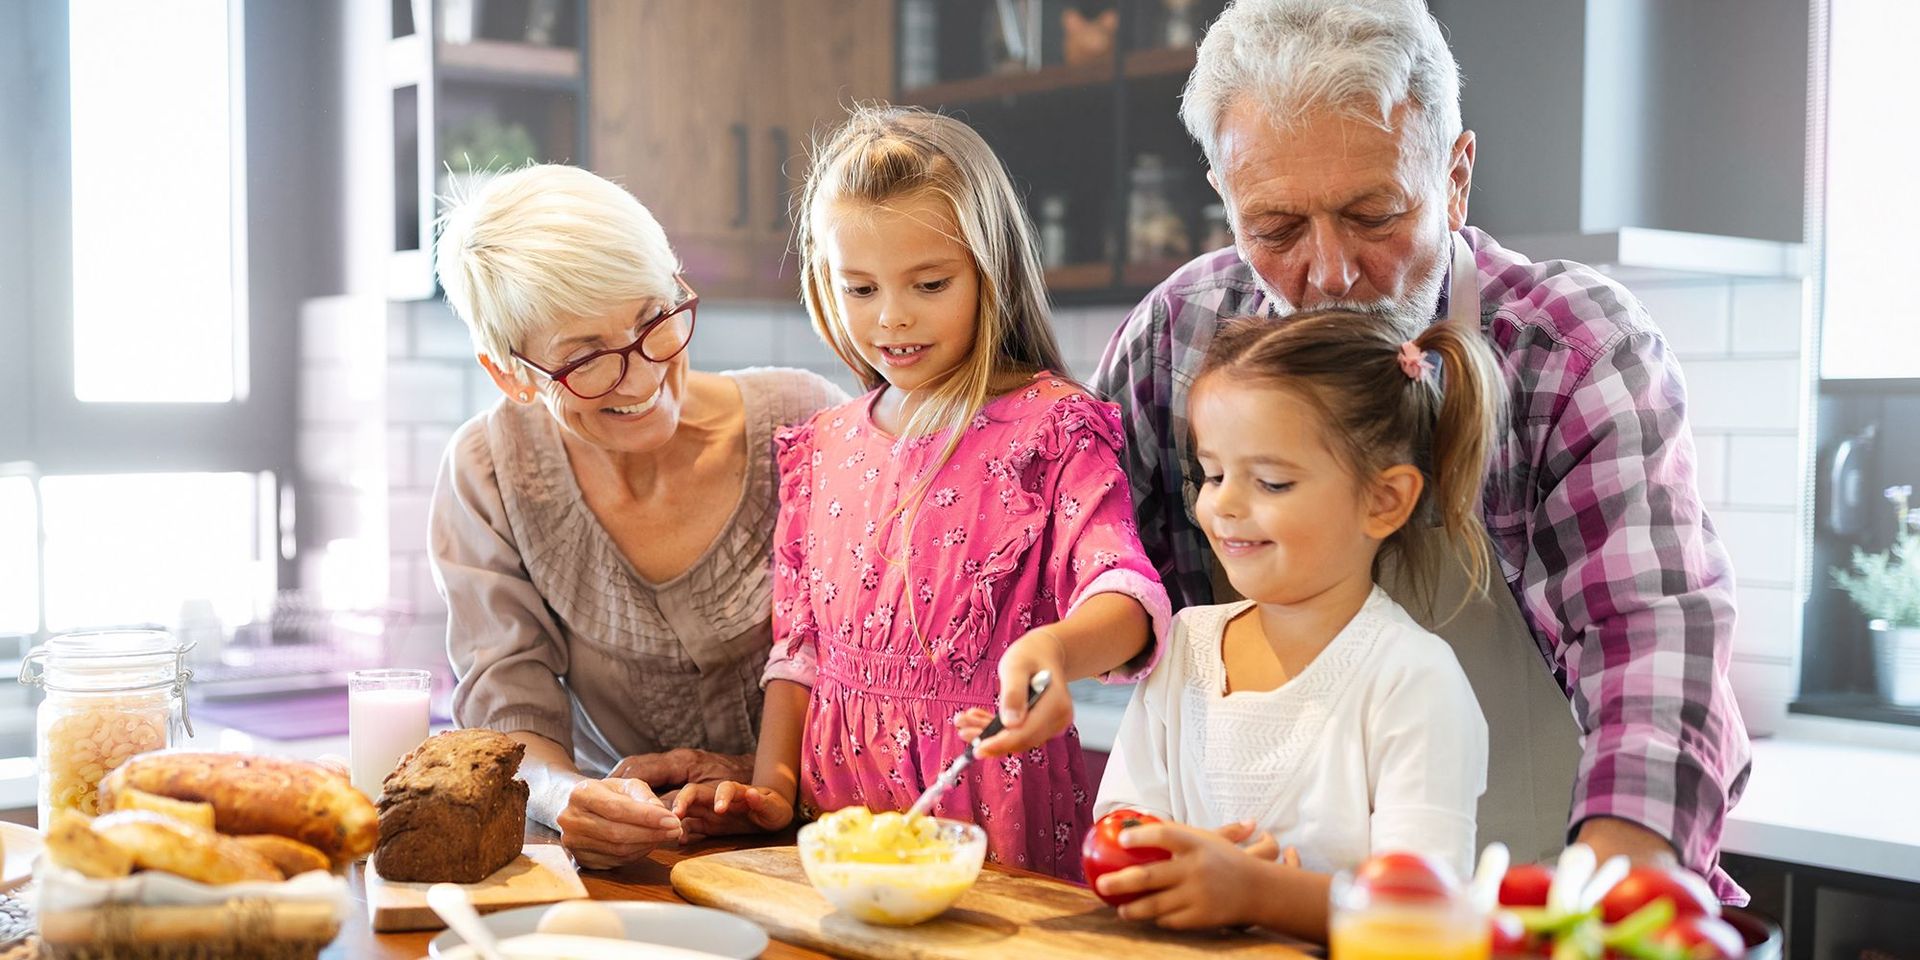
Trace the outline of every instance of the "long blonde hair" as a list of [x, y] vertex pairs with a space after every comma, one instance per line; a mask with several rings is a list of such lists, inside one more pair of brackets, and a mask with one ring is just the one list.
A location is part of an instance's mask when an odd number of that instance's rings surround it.
[[952, 238], [970, 252], [979, 281], [976, 332], [972, 354], [934, 387], [908, 422], [902, 436], [923, 436], [951, 430], [942, 463], [958, 443], [962, 430], [992, 398], [996, 376], [1044, 369], [1069, 377], [1053, 334], [1035, 233], [1003, 164], [979, 135], [959, 120], [916, 108], [864, 103], [815, 151], [795, 221], [803, 298], [816, 331], [870, 391], [886, 383], [880, 372], [864, 360], [846, 330], [819, 235], [839, 204], [881, 205], [935, 196], [948, 206], [961, 236]]
[[[1228, 382], [1284, 389], [1304, 398], [1321, 416], [1323, 438], [1355, 478], [1366, 479], [1395, 464], [1413, 464], [1426, 479], [1411, 519], [1383, 543], [1373, 570], [1377, 580], [1383, 560], [1396, 553], [1416, 593], [1433, 610], [1436, 585], [1427, 574], [1434, 559], [1451, 553], [1473, 585], [1448, 619], [1490, 585], [1493, 563], [1480, 513], [1482, 488], [1502, 424], [1504, 389], [1497, 362], [1479, 331], [1447, 322], [1430, 325], [1409, 342], [1396, 322], [1376, 314], [1330, 309], [1298, 313], [1277, 324], [1272, 319], [1246, 318], [1229, 322], [1214, 338], [1196, 384]], [[1411, 377], [1401, 357], [1406, 343], [1422, 356], [1439, 359], [1431, 371]]]
[[931, 662], [934, 654], [918, 624], [909, 559], [914, 512], [957, 447], [966, 428], [994, 396], [995, 380], [1003, 374], [1047, 371], [1069, 377], [1052, 330], [1036, 235], [1003, 164], [977, 132], [958, 120], [921, 109], [877, 104], [856, 105], [845, 122], [815, 150], [795, 221], [803, 297], [815, 329], [869, 391], [886, 383], [880, 372], [865, 361], [845, 328], [820, 236], [837, 205], [877, 206], [932, 197], [946, 204], [960, 235], [952, 238], [969, 252], [978, 278], [978, 300], [973, 351], [954, 370], [937, 382], [903, 429], [902, 437], [930, 436], [944, 430], [949, 434], [938, 458], [892, 510], [887, 520], [902, 519], [902, 556], [887, 559], [903, 567], [909, 627]]

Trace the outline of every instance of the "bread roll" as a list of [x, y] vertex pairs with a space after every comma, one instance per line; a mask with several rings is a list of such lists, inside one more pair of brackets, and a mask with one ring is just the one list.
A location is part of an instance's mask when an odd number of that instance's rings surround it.
[[91, 826], [95, 834], [130, 854], [136, 867], [160, 870], [211, 885], [251, 881], [276, 882], [284, 878], [270, 860], [233, 839], [149, 811], [131, 809], [97, 817]]
[[267, 858], [285, 877], [289, 878], [315, 870], [329, 870], [331, 866], [328, 858], [318, 850], [301, 842], [273, 834], [235, 836], [234, 840]]
[[210, 803], [214, 808], [216, 829], [229, 835], [272, 834], [294, 839], [318, 849], [336, 865], [352, 862], [372, 851], [380, 830], [373, 803], [338, 772], [317, 763], [264, 756], [226, 753], [160, 752], [136, 756], [111, 772], [100, 786], [102, 804], [111, 804], [120, 791], [131, 788], [179, 800]]
[[129, 787], [118, 791], [112, 795], [113, 805], [109, 810], [147, 810], [210, 831], [215, 830], [215, 815], [212, 805], [202, 802], [188, 802], [153, 794]]
[[44, 841], [47, 854], [53, 863], [72, 869], [90, 878], [107, 879], [125, 877], [132, 871], [133, 861], [129, 853], [95, 833], [87, 816], [68, 808], [55, 808]]

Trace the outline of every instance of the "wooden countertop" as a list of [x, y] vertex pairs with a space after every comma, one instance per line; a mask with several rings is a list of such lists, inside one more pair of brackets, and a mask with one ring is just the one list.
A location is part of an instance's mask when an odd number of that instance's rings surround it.
[[[1148, 953], [1158, 941], [1181, 948], [1181, 955], [1193, 952], [1270, 960], [1324, 956], [1320, 949], [1251, 937], [1220, 934], [1225, 940], [1199, 934], [1189, 943], [1186, 936], [1153, 930], [1112, 929], [1118, 921], [1106, 921], [1105, 929], [1076, 915], [1038, 921], [1035, 925], [1058, 933], [1062, 928], [1093, 933], [1094, 943], [1049, 942], [1047, 937], [1022, 941], [1027, 956], [1090, 956], [1120, 940]], [[658, 848], [647, 861], [615, 871], [581, 871], [580, 875], [592, 899], [685, 903], [669, 882], [673, 865], [706, 854], [794, 844], [795, 832], [791, 830], [776, 834], [711, 840], [683, 848]], [[415, 960], [426, 955], [428, 944], [439, 931], [374, 934], [369, 924], [364, 884], [364, 864], [354, 866], [350, 878], [355, 908], [337, 938], [321, 955], [328, 960]], [[762, 955], [763, 960], [826, 960], [833, 955], [774, 939]], [[988, 863], [983, 869], [1014, 878], [1038, 878], [1056, 883], [1040, 874]], [[999, 923], [1011, 929], [1022, 908], [1007, 904], [1005, 910], [992, 910]], [[530, 823], [527, 833], [528, 842], [556, 842], [554, 832]], [[1016, 898], [1021, 905], [1034, 895], [1043, 901], [1054, 895], [1052, 887], [1024, 889]], [[909, 945], [898, 948], [902, 957], [919, 955]], [[1092, 899], [1084, 894], [1074, 894], [1074, 901]]]
[[[685, 903], [672, 889], [668, 877], [672, 865], [691, 856], [794, 842], [792, 831], [781, 834], [710, 840], [683, 848], [667, 847], [655, 851], [648, 861], [613, 871], [581, 871], [581, 877], [593, 900], [628, 900]], [[368, 920], [363, 863], [352, 867], [350, 878], [355, 908], [335, 941], [320, 955], [327, 960], [414, 960], [427, 955], [428, 944], [439, 931], [373, 934]], [[762, 955], [765, 960], [825, 960], [829, 955], [774, 940]], [[527, 837], [530, 842], [555, 842], [553, 832], [530, 824]]]

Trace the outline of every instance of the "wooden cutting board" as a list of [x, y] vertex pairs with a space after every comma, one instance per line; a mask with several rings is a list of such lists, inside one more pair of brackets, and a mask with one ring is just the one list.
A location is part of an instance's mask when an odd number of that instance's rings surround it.
[[728, 910], [761, 924], [777, 939], [858, 960], [1030, 960], [1148, 955], [1181, 960], [1236, 958], [1283, 960], [1325, 956], [1318, 948], [1263, 933], [1180, 934], [1122, 920], [1087, 889], [1056, 880], [1011, 873], [988, 864], [973, 887], [944, 915], [912, 927], [871, 926], [835, 910], [807, 881], [794, 846], [716, 853], [684, 860], [671, 868], [673, 890], [692, 903]]
[[[527, 843], [519, 857], [479, 883], [463, 885], [478, 912], [483, 914], [516, 907], [589, 897], [563, 847], [552, 843]], [[366, 865], [364, 879], [371, 925], [376, 932], [444, 929], [445, 925], [426, 903], [426, 891], [432, 884], [388, 881], [378, 875], [371, 860]]]

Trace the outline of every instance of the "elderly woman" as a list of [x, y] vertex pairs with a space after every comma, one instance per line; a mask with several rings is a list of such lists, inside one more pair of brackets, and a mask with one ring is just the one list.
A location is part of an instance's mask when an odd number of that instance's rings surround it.
[[697, 295], [687, 284], [661, 226], [621, 187], [579, 168], [543, 164], [500, 175], [449, 214], [438, 242], [436, 269], [450, 304], [470, 329], [481, 363], [505, 397], [457, 431], [438, 475], [430, 516], [432, 567], [449, 608], [448, 646], [458, 680], [453, 709], [459, 724], [504, 731], [527, 746], [521, 773], [532, 788], [529, 815], [559, 830], [563, 843], [584, 866], [605, 867], [634, 860], [683, 831], [653, 787], [748, 776], [761, 712], [760, 675], [770, 649], [770, 565], [777, 487], [772, 451], [773, 431], [846, 398], [835, 386], [810, 372], [764, 369], [715, 374], [691, 371], [686, 350], [695, 329]]

